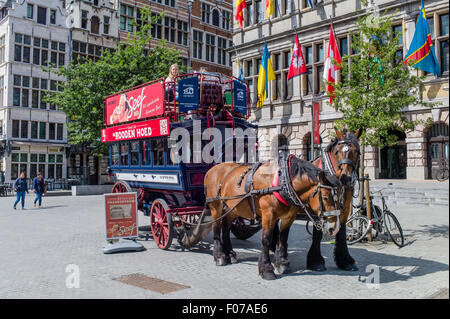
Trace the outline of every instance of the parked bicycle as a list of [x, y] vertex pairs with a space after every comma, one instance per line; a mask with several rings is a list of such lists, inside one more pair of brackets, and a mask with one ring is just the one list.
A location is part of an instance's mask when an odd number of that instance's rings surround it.
[[[381, 234], [389, 236], [396, 245], [400, 247], [404, 247], [404, 238], [403, 231], [399, 222], [395, 215], [390, 211], [386, 203], [386, 199], [382, 192], [385, 189], [393, 183], [389, 183], [388, 186], [381, 189], [375, 192], [370, 194], [371, 204], [371, 213], [372, 217], [369, 221], [367, 217], [366, 201], [363, 198], [363, 204], [354, 206], [356, 210], [355, 212], [347, 222], [346, 226], [347, 230], [347, 240], [348, 244], [353, 244], [358, 242], [365, 238], [368, 235], [369, 231], [375, 231], [374, 238]], [[380, 194], [382, 205], [381, 206], [374, 205], [373, 200], [375, 194]]]
[[449, 169], [448, 164], [446, 159], [442, 159], [441, 164], [436, 174], [436, 179], [441, 182], [442, 182], [448, 179], [449, 177]]

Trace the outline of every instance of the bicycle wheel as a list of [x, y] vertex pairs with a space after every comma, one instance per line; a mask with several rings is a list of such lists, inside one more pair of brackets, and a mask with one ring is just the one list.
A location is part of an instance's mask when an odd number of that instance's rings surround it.
[[383, 221], [386, 232], [387, 232], [393, 241], [397, 246], [402, 247], [404, 246], [404, 238], [402, 229], [396, 217], [391, 212], [387, 211], [386, 211], [383, 216]]
[[444, 169], [440, 169], [436, 175], [436, 179], [441, 182], [447, 180], [449, 177], [449, 172], [448, 168], [442, 168]]
[[370, 229], [370, 222], [368, 218], [364, 216], [355, 215], [349, 219], [346, 223], [346, 233], [347, 243], [350, 245], [354, 244], [360, 241], [367, 236]]

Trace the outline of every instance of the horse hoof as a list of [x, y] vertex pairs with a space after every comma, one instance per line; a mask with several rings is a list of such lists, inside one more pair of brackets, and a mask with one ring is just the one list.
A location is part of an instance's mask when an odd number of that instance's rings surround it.
[[290, 266], [288, 265], [280, 265], [276, 266], [276, 268], [279, 274], [287, 274], [291, 272]]
[[273, 280], [277, 279], [277, 278], [274, 272], [272, 271], [268, 271], [266, 272], [265, 272], [261, 274], [262, 278], [262, 279], [267, 280]]
[[321, 264], [317, 264], [319, 265], [313, 265], [308, 267], [309, 270], [320, 272], [326, 271], [326, 269], [325, 265]]
[[237, 257], [235, 256], [230, 256], [230, 260], [231, 264], [237, 264], [239, 261]]
[[345, 271], [357, 271], [359, 270], [357, 266], [354, 264], [349, 264], [347, 265], [343, 266], [345, 267], [341, 267], [339, 268]]
[[216, 264], [216, 266], [223, 266], [227, 265], [227, 262], [226, 257], [221, 257], [219, 258], [218, 258], [215, 260]]

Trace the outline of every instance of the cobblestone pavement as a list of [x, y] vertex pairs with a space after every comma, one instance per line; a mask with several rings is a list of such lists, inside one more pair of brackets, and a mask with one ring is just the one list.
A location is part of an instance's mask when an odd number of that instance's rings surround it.
[[[232, 238], [233, 245], [240, 259], [240, 264], [217, 267], [213, 261], [211, 234], [198, 246], [189, 251], [181, 251], [175, 240], [171, 250], [165, 251], [158, 249], [152, 239], [139, 241], [146, 247], [146, 251], [106, 255], [101, 250], [105, 244], [104, 207], [103, 196], [91, 196], [77, 197], [44, 197], [44, 209], [29, 208], [23, 211], [12, 209], [13, 198], [0, 198], [0, 225], [1, 229], [0, 262], [0, 298], [263, 298], [427, 298], [448, 293], [449, 281], [449, 218], [448, 207], [391, 207], [403, 226], [408, 246], [401, 249], [388, 242], [363, 243], [350, 246], [350, 252], [357, 262], [360, 271], [348, 272], [339, 270], [333, 262], [332, 251], [333, 245], [327, 242], [321, 246], [328, 270], [322, 273], [317, 273], [306, 270], [306, 256], [311, 240], [304, 227], [305, 222], [297, 220], [292, 227], [289, 242], [289, 252], [293, 273], [281, 276], [276, 281], [264, 281], [258, 276], [257, 263], [260, 247], [260, 232], [245, 242]], [[187, 286], [188, 288], [162, 295], [156, 292], [124, 284], [112, 279], [131, 274], [141, 274]], [[78, 265], [80, 273], [80, 288], [66, 288], [66, 280], [71, 273], [66, 271], [71, 264]], [[380, 284], [378, 289], [367, 285], [365, 281], [373, 272], [368, 264], [379, 266]], [[148, 225], [150, 219], [139, 214], [139, 225]], [[31, 207], [32, 196], [28, 195], [26, 207]]]

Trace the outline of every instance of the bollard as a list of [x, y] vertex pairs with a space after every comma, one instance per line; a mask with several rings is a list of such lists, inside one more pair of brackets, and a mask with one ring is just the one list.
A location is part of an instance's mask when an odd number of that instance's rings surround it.
[[[369, 186], [369, 175], [365, 173], [364, 178], [365, 191], [366, 201], [366, 207], [367, 217], [370, 221], [371, 219], [371, 204]], [[370, 230], [368, 234], [368, 241], [371, 242], [372, 240], [372, 231]]]

